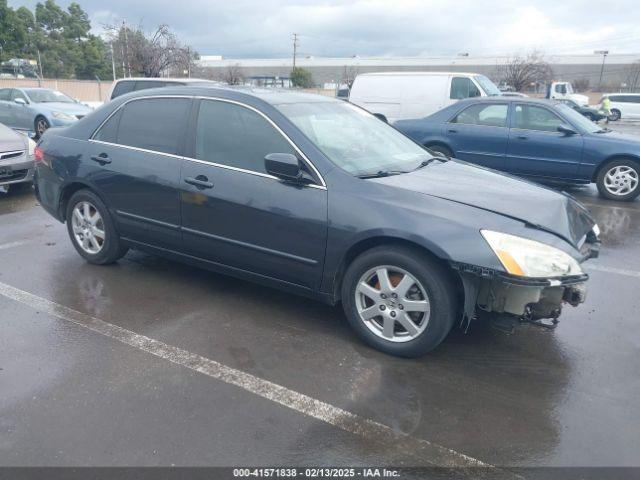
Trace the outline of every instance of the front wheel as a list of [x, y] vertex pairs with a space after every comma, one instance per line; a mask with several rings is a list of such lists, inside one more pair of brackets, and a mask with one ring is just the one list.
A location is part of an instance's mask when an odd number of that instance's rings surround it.
[[42, 116], [37, 116], [34, 122], [34, 129], [36, 137], [37, 138], [39, 139], [50, 126], [49, 122], [46, 118]]
[[107, 208], [96, 194], [88, 190], [80, 190], [74, 194], [69, 201], [66, 213], [66, 220], [69, 236], [77, 252], [90, 263], [102, 265], [112, 263], [124, 256], [128, 250], [126, 247], [122, 246], [113, 222]]
[[411, 248], [396, 246], [380, 246], [372, 249], [362, 254], [351, 263], [344, 277], [342, 287], [342, 303], [347, 318], [351, 326], [362, 340], [377, 349], [390, 354], [406, 357], [417, 357], [425, 354], [439, 345], [450, 331], [454, 323], [458, 305], [455, 285], [446, 269], [431, 257]]
[[600, 195], [611, 200], [629, 201], [635, 199], [640, 193], [640, 164], [632, 160], [624, 159], [612, 161], [603, 166], [598, 175], [596, 182]]
[[612, 109], [608, 118], [610, 122], [611, 121], [616, 121], [620, 120], [621, 116], [621, 112], [617, 109]]
[[426, 148], [431, 151], [437, 154], [435, 155], [439, 154], [448, 158], [453, 158], [454, 156], [453, 152], [447, 147], [446, 146], [435, 144], [437, 145], [427, 146]]

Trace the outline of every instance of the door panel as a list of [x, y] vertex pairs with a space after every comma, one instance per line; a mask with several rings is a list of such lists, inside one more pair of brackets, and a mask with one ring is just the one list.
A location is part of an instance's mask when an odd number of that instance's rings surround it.
[[516, 104], [512, 117], [512, 127], [509, 132], [509, 140], [507, 152], [507, 168], [511, 173], [554, 178], [569, 179], [577, 179], [579, 166], [581, 161], [584, 141], [582, 135], [566, 135], [557, 131], [557, 125], [567, 125], [566, 121], [550, 110], [542, 106], [526, 104]]
[[[322, 189], [295, 186], [267, 177], [185, 160], [182, 169], [182, 223], [185, 246], [191, 254], [226, 265], [311, 288], [319, 287], [324, 258], [327, 230], [327, 191]], [[184, 181], [188, 179], [199, 179], [214, 184], [212, 188], [196, 186]]]

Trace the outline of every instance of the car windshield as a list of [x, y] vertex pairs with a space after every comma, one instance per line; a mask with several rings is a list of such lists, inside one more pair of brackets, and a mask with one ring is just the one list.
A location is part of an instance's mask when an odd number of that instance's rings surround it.
[[602, 130], [602, 128], [569, 106], [563, 103], [560, 103], [555, 106], [560, 113], [567, 119], [569, 120], [571, 124], [579, 128], [580, 130], [585, 131], [590, 133], [594, 133]]
[[41, 89], [35, 89], [31, 90], [25, 90], [30, 100], [35, 103], [50, 103], [54, 102], [63, 103], [76, 103], [74, 100], [61, 92], [53, 90]]
[[309, 103], [281, 104], [276, 107], [287, 117], [337, 166], [356, 176], [374, 174], [378, 172], [401, 173], [413, 170], [432, 157], [428, 152], [396, 130], [367, 112], [350, 103]]
[[485, 93], [489, 96], [497, 95], [501, 95], [501, 93], [497, 86], [493, 83], [490, 79], [483, 75], [474, 75], [474, 80], [481, 86]]

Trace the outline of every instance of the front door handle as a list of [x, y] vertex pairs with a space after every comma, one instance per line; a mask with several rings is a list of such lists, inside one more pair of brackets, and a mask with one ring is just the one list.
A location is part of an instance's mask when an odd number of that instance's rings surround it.
[[449, 129], [448, 132], [451, 133], [457, 133], [457, 130], [453, 129]]
[[184, 180], [185, 183], [195, 186], [199, 189], [210, 189], [214, 187], [213, 183], [209, 181], [207, 177], [203, 175], [199, 175], [195, 178], [191, 177], [186, 177]]
[[523, 140], [527, 140], [529, 137], [525, 135], [519, 135], [518, 134], [517, 139]]
[[104, 153], [100, 153], [102, 154], [91, 156], [90, 158], [101, 165], [110, 164], [112, 161], [108, 155]]

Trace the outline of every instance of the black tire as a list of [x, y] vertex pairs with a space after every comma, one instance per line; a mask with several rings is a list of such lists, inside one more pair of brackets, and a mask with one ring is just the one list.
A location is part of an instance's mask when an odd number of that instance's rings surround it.
[[[626, 167], [632, 169], [637, 180], [640, 175], [640, 163], [630, 159], [621, 158], [607, 162], [606, 164], [602, 166], [596, 179], [596, 184], [599, 192], [602, 197], [612, 200], [623, 201], [630, 201], [635, 199], [640, 193], [640, 181], [636, 181], [634, 189], [623, 195], [616, 195], [608, 191], [606, 184], [606, 178], [608, 173], [615, 167]], [[622, 177], [621, 180], [625, 180]]]
[[[100, 265], [104, 265], [116, 262], [127, 253], [128, 248], [122, 245], [111, 216], [107, 208], [98, 196], [90, 190], [83, 189], [74, 193], [67, 204], [66, 215], [67, 230], [72, 243], [77, 252], [86, 260], [90, 263]], [[82, 202], [87, 202], [99, 213], [102, 221], [104, 236], [103, 242], [100, 250], [96, 253], [91, 253], [83, 249], [76, 237], [73, 230], [73, 223], [72, 219], [74, 208]]]
[[435, 144], [436, 145], [427, 146], [428, 149], [437, 154], [441, 154], [449, 158], [454, 158], [454, 155], [452, 151], [447, 147], [443, 145]]
[[[344, 312], [350, 325], [364, 342], [377, 349], [389, 354], [410, 358], [422, 356], [439, 345], [451, 330], [458, 312], [459, 300], [455, 284], [449, 271], [434, 259], [416, 249], [393, 245], [384, 245], [364, 252], [350, 264], [343, 278], [341, 294]], [[381, 266], [394, 267], [402, 269], [418, 280], [426, 292], [430, 310], [426, 327], [412, 339], [402, 342], [396, 342], [383, 338], [371, 330], [360, 317], [356, 303], [357, 287], [362, 277], [375, 268]], [[389, 310], [400, 308], [399, 302], [404, 301], [397, 297], [398, 306], [389, 307]], [[394, 330], [404, 328], [394, 323]], [[377, 322], [384, 321], [379, 316]]]
[[34, 121], [34, 130], [36, 139], [39, 139], [42, 135], [50, 126], [48, 121], [43, 115], [38, 115]]
[[596, 122], [597, 120], [595, 116], [591, 113], [587, 113], [585, 114], [586, 118], [587, 118], [593, 122]]
[[621, 119], [621, 114], [620, 110], [616, 109], [612, 109], [610, 114], [608, 118], [610, 122], [611, 121], [617, 121]]

